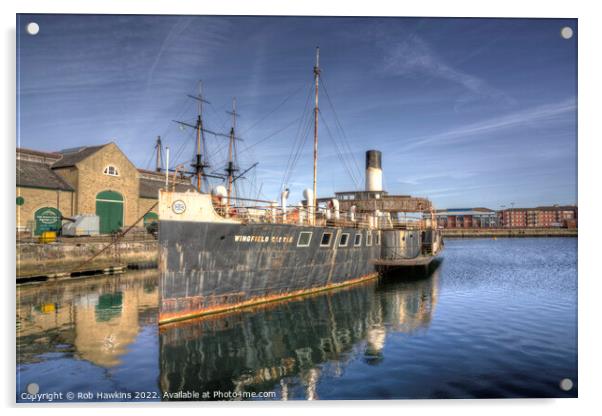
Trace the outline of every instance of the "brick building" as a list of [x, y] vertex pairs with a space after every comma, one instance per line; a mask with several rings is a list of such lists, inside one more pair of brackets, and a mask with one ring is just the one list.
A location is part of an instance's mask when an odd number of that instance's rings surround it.
[[515, 208], [497, 211], [486, 208], [456, 208], [437, 210], [435, 214], [437, 218], [438, 226], [444, 228], [494, 228], [498, 227], [511, 228], [556, 228], [560, 227], [569, 228], [577, 228], [577, 206], [555, 206], [543, 206], [532, 208]]
[[577, 227], [578, 210], [576, 205], [563, 206], [555, 205], [553, 206], [543, 206], [531, 208], [513, 208], [499, 211], [500, 221], [503, 227], [508, 228], [558, 228], [562, 227], [569, 228], [573, 228]]
[[[31, 232], [36, 235], [47, 229], [59, 229], [62, 217], [71, 217], [78, 214], [95, 214], [99, 216], [101, 233], [110, 233], [133, 224], [144, 215], [144, 222], [155, 220], [158, 215], [153, 211], [147, 212], [158, 199], [158, 191], [164, 184], [164, 174], [136, 168], [114, 142], [96, 146], [87, 146], [55, 152], [42, 152], [33, 150], [18, 148], [16, 154], [16, 203], [17, 231]], [[187, 179], [178, 179], [176, 190], [194, 189]]]

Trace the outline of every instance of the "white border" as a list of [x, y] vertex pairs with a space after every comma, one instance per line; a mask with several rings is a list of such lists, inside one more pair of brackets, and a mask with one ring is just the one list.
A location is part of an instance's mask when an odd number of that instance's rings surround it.
[[[108, 407], [145, 407], [145, 413], [164, 415], [166, 407], [185, 408], [219, 410], [220, 414], [280, 414], [285, 413], [304, 414], [308, 411], [329, 414], [334, 411], [363, 415], [377, 405], [379, 413], [394, 414], [414, 412], [459, 415], [505, 415], [509, 412], [544, 412], [549, 415], [585, 414], [599, 406], [599, 386], [601, 339], [599, 324], [599, 299], [602, 292], [596, 259], [601, 235], [598, 210], [602, 206], [598, 182], [602, 174], [600, 167], [602, 132], [600, 125], [600, 76], [602, 69], [599, 46], [602, 35], [601, 16], [595, 2], [558, 1], [532, 2], [509, 0], [494, 2], [468, 0], [396, 2], [375, 0], [369, 2], [310, 0], [299, 2], [231, 0], [227, 2], [202, 2], [191, 0], [170, 1], [152, 0], [138, 1], [134, 0], [72, 1], [64, 0], [44, 1], [23, 0], [2, 2], [3, 41], [2, 79], [3, 85], [2, 115], [5, 132], [3, 190], [7, 195], [14, 191], [15, 101], [15, 12], [71, 13], [178, 14], [242, 14], [390, 16], [525, 17], [564, 17], [579, 18], [578, 36], [579, 40], [579, 233], [579, 400], [483, 400], [380, 402], [359, 401], [355, 402], [282, 403], [210, 403], [172, 404], [168, 406], [102, 404], [70, 406], [35, 406], [39, 413], [63, 415], [80, 414], [82, 406], [89, 414], [106, 414]], [[6, 363], [2, 379], [3, 405], [11, 407], [15, 397], [14, 325], [15, 289], [10, 279], [15, 269], [14, 236], [8, 231], [4, 236], [3, 263], [6, 267], [5, 276], [3, 333], [6, 341], [1, 345]], [[15, 216], [12, 204], [2, 205], [2, 218], [12, 218], [12, 224], [6, 224], [6, 229], [14, 229]]]

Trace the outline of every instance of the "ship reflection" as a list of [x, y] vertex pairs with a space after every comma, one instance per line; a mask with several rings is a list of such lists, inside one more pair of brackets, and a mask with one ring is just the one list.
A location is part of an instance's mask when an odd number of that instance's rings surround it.
[[342, 374], [347, 363], [358, 358], [371, 365], [378, 365], [383, 361], [387, 335], [395, 332], [410, 333], [428, 329], [437, 302], [438, 270], [434, 267], [429, 276], [419, 279], [395, 279], [393, 275], [380, 281], [317, 296], [300, 299], [234, 314], [204, 319], [164, 328], [160, 334], [160, 385], [164, 392], [175, 393], [189, 391], [205, 393], [204, 399], [213, 400], [251, 398], [252, 392], [274, 392], [276, 399], [318, 399], [317, 385], [324, 375], [336, 377]]

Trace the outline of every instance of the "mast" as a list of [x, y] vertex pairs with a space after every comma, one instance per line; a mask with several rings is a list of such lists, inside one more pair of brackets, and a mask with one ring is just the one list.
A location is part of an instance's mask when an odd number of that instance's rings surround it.
[[201, 149], [204, 149], [204, 132], [206, 131], [203, 127], [202, 117], [203, 103], [210, 103], [204, 99], [202, 93], [202, 82], [199, 80], [199, 93], [197, 96], [189, 95], [187, 96], [198, 101], [198, 113], [195, 125], [180, 121], [174, 120], [176, 122], [182, 125], [194, 128], [196, 132], [196, 156], [194, 162], [190, 165], [195, 169], [191, 174], [195, 175], [197, 180], [197, 191], [201, 193], [202, 183], [202, 177], [207, 176], [204, 172], [204, 168], [208, 166], [208, 165], [203, 164], [202, 160]]
[[315, 85], [315, 89], [314, 128], [314, 142], [313, 165], [313, 213], [312, 224], [315, 224], [315, 219], [317, 207], [316, 205], [317, 199], [317, 173], [318, 151], [318, 116], [319, 112], [318, 101], [319, 77], [320, 73], [319, 62], [319, 46], [316, 49], [316, 64], [313, 69], [314, 75]]
[[161, 172], [162, 152], [162, 148], [161, 137], [157, 135], [157, 139], [155, 147], [156, 149], [156, 172]]
[[231, 203], [232, 193], [232, 189], [234, 178], [234, 172], [238, 169], [235, 169], [233, 159], [233, 150], [235, 137], [236, 121], [237, 112], [236, 111], [236, 98], [233, 98], [232, 111], [226, 113], [232, 115], [232, 127], [230, 131], [229, 143], [228, 156], [228, 164], [226, 170], [228, 182], [227, 195], [227, 211], [228, 213]]
[[197, 179], [197, 191], [201, 193], [202, 181], [202, 169], [203, 167], [201, 161], [201, 151], [202, 129], [202, 103], [203, 105], [202, 96], [202, 82], [199, 82], [199, 91], [198, 110], [198, 114], [196, 126], [197, 139], [196, 146], [196, 156], [195, 171]]
[[[206, 155], [207, 153], [205, 145], [205, 137], [204, 133], [208, 133], [214, 136], [221, 137], [231, 138], [231, 140], [240, 140], [234, 136], [233, 133], [230, 135], [209, 130], [204, 128], [202, 119], [203, 103], [210, 104], [210, 102], [204, 99], [202, 93], [202, 82], [199, 82], [199, 91], [198, 95], [187, 95], [198, 102], [198, 116], [195, 124], [191, 124], [187, 122], [175, 120], [171, 120], [183, 126], [195, 129], [196, 135], [196, 155], [195, 159], [191, 165], [194, 168], [192, 172], [187, 171], [182, 173], [188, 174], [192, 177], [196, 176], [197, 182], [197, 191], [201, 192], [203, 178], [210, 177], [225, 180], [224, 176], [220, 175], [208, 174], [203, 170], [210, 166], [202, 161], [202, 151]], [[233, 180], [234, 182], [237, 178], [235, 176]]]
[[166, 159], [165, 178], [165, 190], [168, 191], [169, 179], [169, 162], [170, 150], [168, 145], [166, 148]]

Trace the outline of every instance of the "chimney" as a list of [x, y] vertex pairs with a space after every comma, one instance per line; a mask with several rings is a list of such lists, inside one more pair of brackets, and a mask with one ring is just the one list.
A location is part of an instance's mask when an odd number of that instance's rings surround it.
[[365, 175], [366, 185], [366, 191], [382, 191], [382, 168], [381, 164], [382, 156], [381, 152], [377, 150], [368, 150], [366, 153], [366, 171]]

